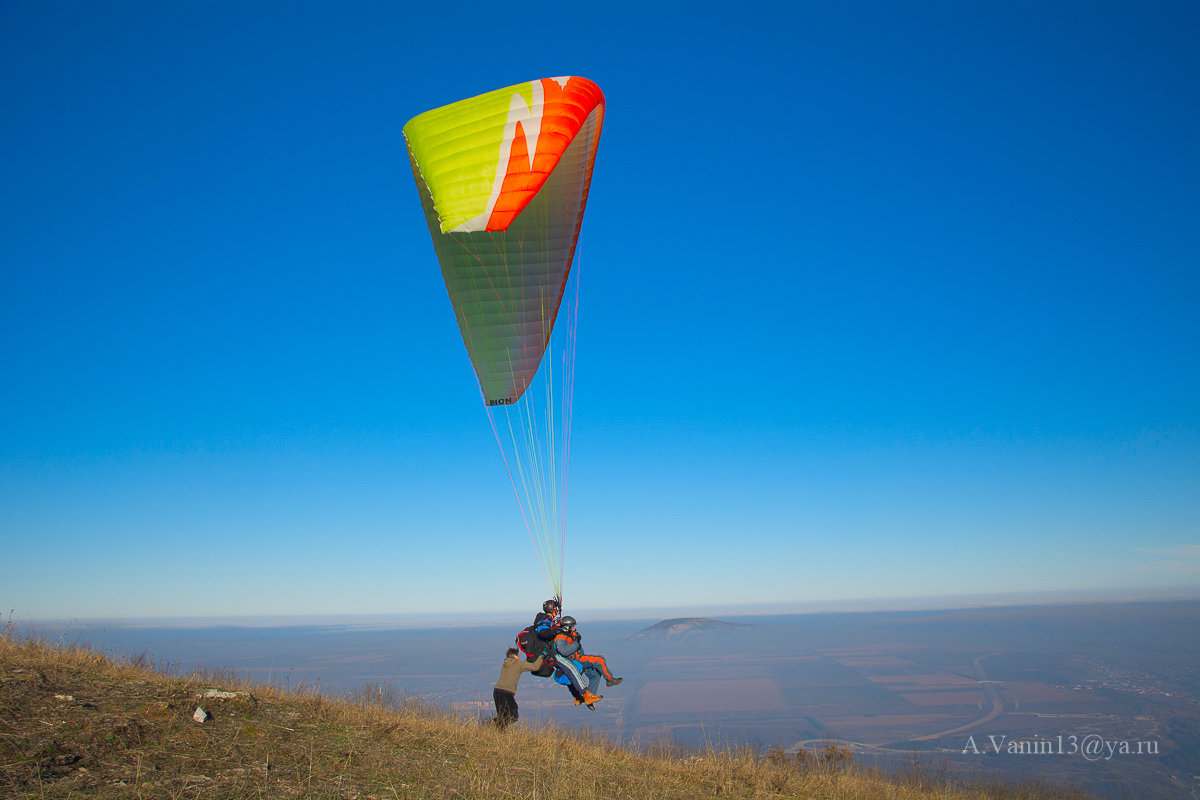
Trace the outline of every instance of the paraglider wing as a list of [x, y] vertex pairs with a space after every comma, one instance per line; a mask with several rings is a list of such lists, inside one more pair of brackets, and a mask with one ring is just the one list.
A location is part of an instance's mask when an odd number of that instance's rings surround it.
[[574, 255], [587, 198], [604, 112], [604, 96], [594, 83], [578, 76], [537, 80], [488, 93], [423, 113], [409, 121], [403, 131], [429, 229], [460, 330], [487, 405], [512, 405], [524, 394], [538, 368], [552, 331]]

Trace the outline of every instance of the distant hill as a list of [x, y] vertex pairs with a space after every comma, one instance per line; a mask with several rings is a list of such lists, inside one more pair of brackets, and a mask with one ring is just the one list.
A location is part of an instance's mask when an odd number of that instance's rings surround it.
[[[374, 687], [345, 698], [251, 684], [227, 674], [165, 675], [138, 661], [116, 661], [84, 647], [62, 648], [0, 632], [0, 796], [16, 798], [138, 798], [142, 800], [185, 798], [465, 798], [497, 800], [519, 797], [626, 798], [630, 800], [686, 799], [869, 800], [1042, 800], [1084, 798], [1079, 794], [991, 783], [967, 788], [950, 784], [941, 776], [916, 770], [892, 778], [857, 766], [848, 752], [834, 746], [790, 756], [781, 751], [637, 749], [597, 736], [519, 723], [507, 731]], [[730, 630], [741, 627], [709, 620], [667, 620], [654, 627], [664, 631]]]
[[733, 623], [705, 618], [685, 617], [664, 620], [637, 632], [629, 638], [634, 641], [651, 641], [691, 639], [699, 637], [726, 634], [755, 629], [756, 626], [738, 623]]

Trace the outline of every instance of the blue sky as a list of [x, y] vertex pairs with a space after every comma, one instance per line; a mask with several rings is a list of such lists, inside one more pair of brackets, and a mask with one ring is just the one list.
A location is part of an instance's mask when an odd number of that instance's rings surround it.
[[1200, 9], [1193, 3], [968, 3], [461, 5], [455, 13], [394, 3], [10, 3], [0, 14], [0, 607], [22, 617], [420, 613], [532, 608], [545, 593], [437, 268], [399, 131], [410, 117], [430, 108], [531, 78], [579, 73], [603, 87], [608, 109], [580, 248], [581, 290], [566, 576], [568, 602], [584, 608], [696, 607], [973, 593], [1200, 585], [1200, 60]]

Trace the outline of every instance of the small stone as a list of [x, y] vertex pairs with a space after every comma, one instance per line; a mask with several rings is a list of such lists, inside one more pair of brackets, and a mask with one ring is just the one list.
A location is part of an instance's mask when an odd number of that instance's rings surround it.
[[211, 715], [206, 710], [201, 707], [197, 707], [192, 717], [195, 722], [203, 724], [205, 722], [211, 720]]
[[63, 701], [67, 702], [74, 701], [75, 698], [71, 695], [59, 694], [55, 694], [54, 697], [56, 700]]

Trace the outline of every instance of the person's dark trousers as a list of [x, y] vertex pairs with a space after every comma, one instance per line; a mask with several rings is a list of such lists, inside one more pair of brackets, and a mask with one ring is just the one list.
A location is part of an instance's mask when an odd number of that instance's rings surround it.
[[513, 692], [495, 688], [493, 694], [497, 714], [495, 722], [498, 728], [503, 729], [518, 719], [518, 706]]

